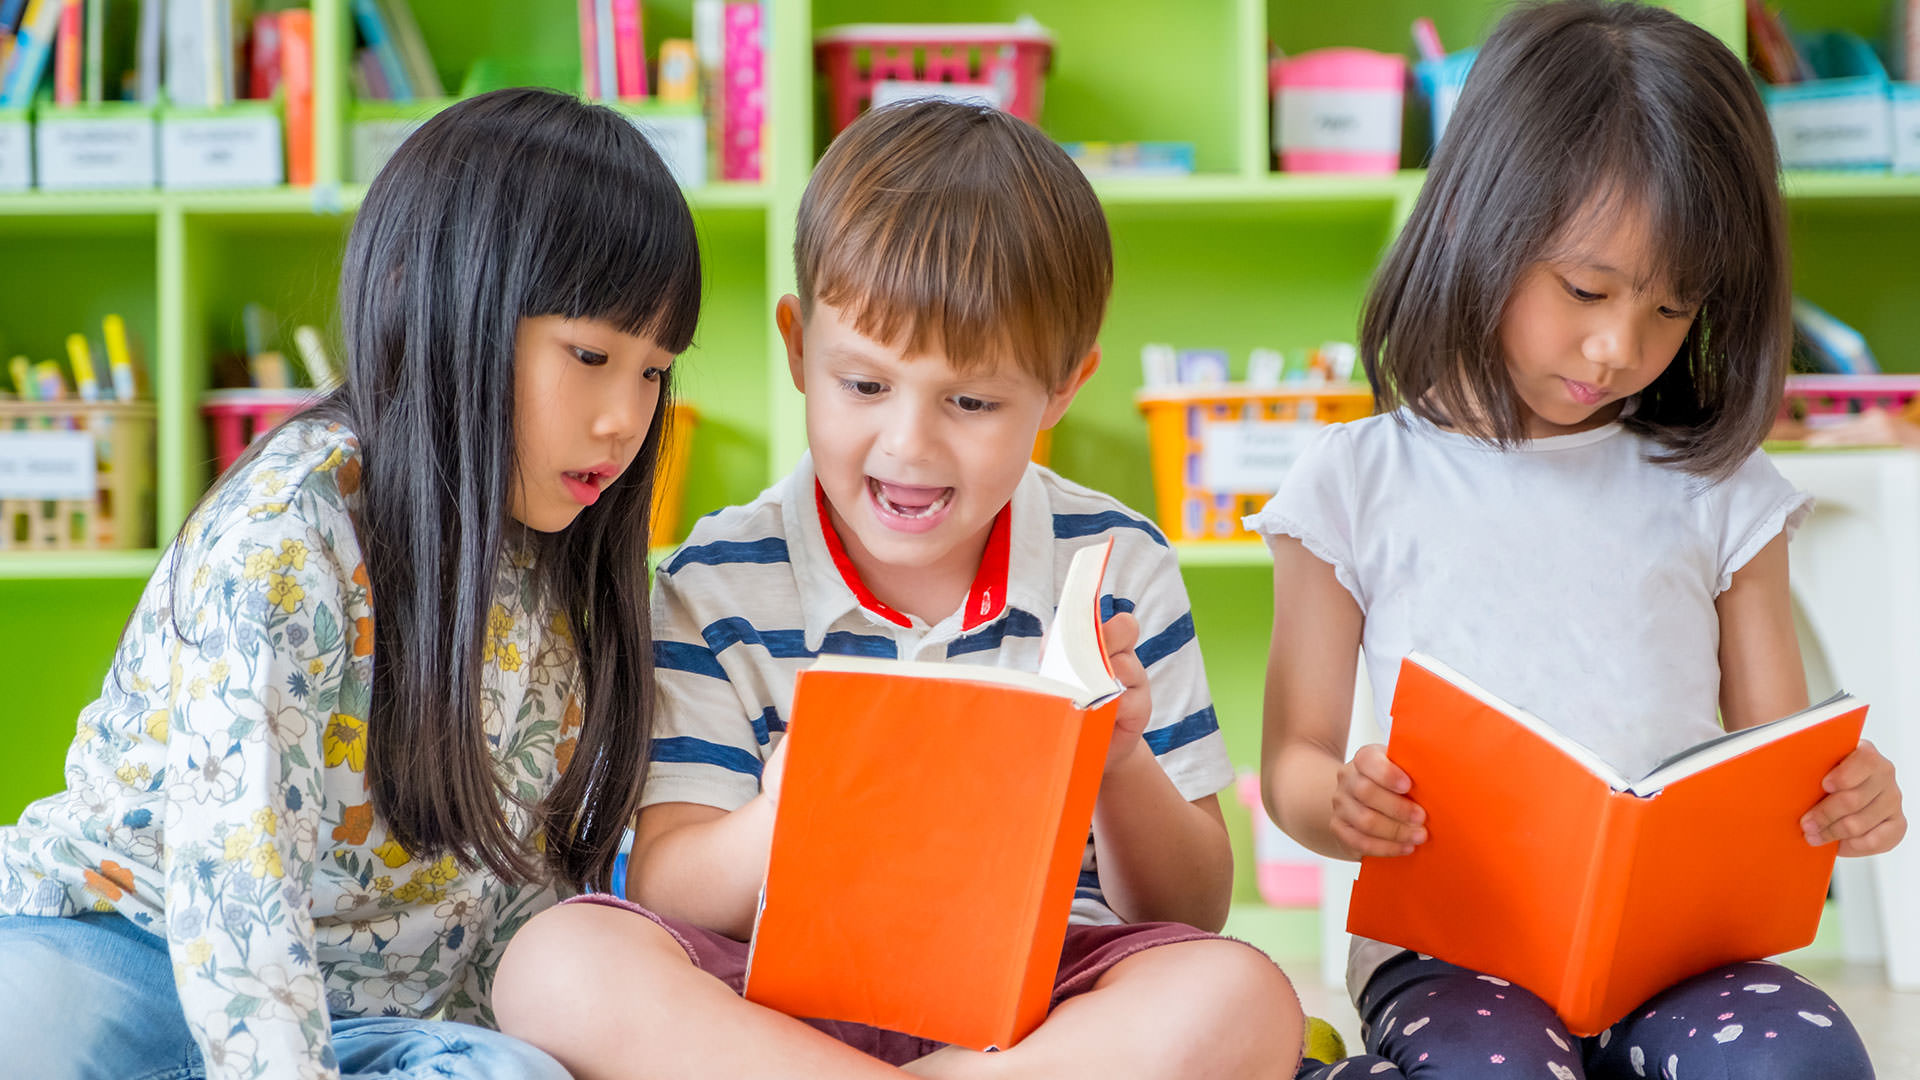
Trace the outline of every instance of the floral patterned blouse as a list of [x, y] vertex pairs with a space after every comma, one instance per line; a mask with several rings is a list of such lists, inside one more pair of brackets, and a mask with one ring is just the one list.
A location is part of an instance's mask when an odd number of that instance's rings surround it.
[[[492, 1026], [488, 989], [505, 941], [528, 917], [558, 900], [552, 888], [509, 886], [484, 870], [464, 870], [450, 857], [419, 859], [391, 839], [371, 804], [365, 776], [373, 640], [367, 576], [353, 523], [361, 471], [357, 440], [338, 425], [307, 421], [290, 425], [239, 475], [226, 480], [185, 528], [145, 589], [97, 701], [83, 710], [66, 763], [66, 791], [31, 804], [15, 827], [0, 827], [0, 913], [62, 916], [114, 910], [167, 939], [184, 1011], [212, 1078], [336, 1077], [329, 1016], [431, 1015]], [[484, 650], [483, 716], [498, 770], [520, 797], [537, 802], [570, 758], [579, 726], [574, 653], [564, 625], [537, 608], [527, 559], [508, 559], [498, 571]], [[515, 832], [529, 833], [525, 811], [511, 809]]]

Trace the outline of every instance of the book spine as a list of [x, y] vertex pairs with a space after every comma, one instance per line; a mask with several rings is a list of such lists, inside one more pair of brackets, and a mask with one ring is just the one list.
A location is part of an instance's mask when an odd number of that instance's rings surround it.
[[0, 106], [23, 107], [30, 105], [46, 67], [63, 9], [60, 0], [32, 0], [24, 18], [16, 43], [14, 61]]
[[642, 51], [640, 14], [638, 0], [612, 0], [614, 22], [617, 93], [621, 99], [645, 97], [645, 77]]
[[311, 12], [307, 9], [290, 9], [280, 13], [278, 24], [280, 43], [280, 73], [285, 92], [286, 142], [288, 183], [307, 187], [315, 182], [315, 148], [313, 50]]
[[105, 0], [86, 0], [83, 22], [85, 43], [84, 62], [84, 100], [92, 105], [104, 101], [104, 42]]
[[597, 34], [594, 13], [594, 0], [578, 0], [578, 15], [582, 73], [582, 91], [589, 100], [597, 100], [602, 97], [598, 69], [598, 53]]
[[619, 96], [618, 67], [616, 41], [617, 35], [613, 12], [613, 0], [594, 0], [597, 56], [596, 62], [599, 73], [603, 100], [615, 100]]
[[417, 97], [440, 98], [446, 96], [445, 88], [433, 63], [430, 51], [407, 0], [385, 0], [386, 20], [402, 63], [406, 66], [411, 87]]
[[761, 179], [765, 110], [764, 87], [764, 59], [761, 4], [754, 0], [729, 0], [724, 9], [725, 53], [723, 63], [723, 103], [721, 177], [727, 181], [757, 182]]
[[384, 77], [392, 100], [405, 103], [414, 101], [414, 94], [389, 31], [374, 0], [352, 0], [353, 15], [367, 46], [374, 54]]
[[140, 0], [137, 47], [136, 100], [143, 104], [158, 104], [161, 74], [160, 67], [162, 28], [162, 0]]
[[248, 98], [256, 100], [269, 100], [280, 84], [281, 78], [280, 56], [282, 49], [278, 14], [269, 12], [258, 15], [254, 18], [248, 79]]
[[1573, 927], [1571, 950], [1559, 993], [1552, 998], [1562, 1019], [1577, 1033], [1588, 1034], [1603, 1030], [1619, 1017], [1605, 1015], [1610, 973], [1614, 966], [1629, 888], [1644, 800], [1624, 792], [1609, 791], [1593, 838], [1585, 885], [1580, 894], [1585, 897]]
[[0, 0], [0, 27], [10, 32], [17, 32], [22, 24], [22, 17], [27, 5], [26, 0]]
[[81, 65], [83, 49], [82, 30], [82, 0], [64, 0], [59, 20], [55, 50], [55, 103], [64, 106], [78, 105], [81, 100]]

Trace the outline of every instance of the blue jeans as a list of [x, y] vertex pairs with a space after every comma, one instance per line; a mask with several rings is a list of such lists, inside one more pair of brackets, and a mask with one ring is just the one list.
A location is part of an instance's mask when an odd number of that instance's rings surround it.
[[[44, 1080], [205, 1080], [205, 1066], [184, 1019], [165, 941], [116, 914], [89, 913], [70, 918], [0, 916], [0, 1073]], [[333, 1019], [332, 1043], [343, 1077], [383, 1080], [570, 1080], [566, 1071], [550, 1057], [527, 1044], [494, 1031], [455, 1022], [385, 1017]]]

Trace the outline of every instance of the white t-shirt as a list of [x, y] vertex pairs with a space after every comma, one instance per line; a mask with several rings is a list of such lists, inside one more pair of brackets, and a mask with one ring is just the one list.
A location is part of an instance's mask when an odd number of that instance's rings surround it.
[[[1291, 536], [1331, 565], [1364, 614], [1362, 651], [1382, 732], [1390, 730], [1389, 711], [1401, 659], [1412, 650], [1429, 654], [1583, 744], [1628, 776], [1641, 775], [1669, 755], [1719, 733], [1719, 622], [1714, 602], [1740, 568], [1783, 530], [1790, 536], [1811, 509], [1811, 497], [1795, 489], [1759, 451], [1718, 484], [1648, 460], [1660, 447], [1617, 423], [1577, 434], [1537, 439], [1507, 451], [1401, 412], [1328, 427], [1296, 462], [1276, 497], [1246, 524], [1267, 537]], [[1357, 994], [1375, 963], [1350, 967], [1350, 988]]]

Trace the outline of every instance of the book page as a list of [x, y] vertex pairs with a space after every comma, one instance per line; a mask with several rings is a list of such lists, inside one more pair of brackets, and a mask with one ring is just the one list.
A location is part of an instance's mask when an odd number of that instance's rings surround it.
[[959, 681], [1003, 685], [1071, 700], [1084, 693], [1084, 688], [1039, 674], [1009, 668], [972, 664], [930, 661], [904, 661], [893, 659], [832, 654], [822, 654], [806, 669], [812, 671], [870, 673], [909, 678]]
[[1666, 759], [1626, 789], [1637, 795], [1648, 795], [1659, 791], [1670, 783], [1736, 757], [1756, 747], [1808, 728], [1849, 711], [1860, 704], [1858, 700], [1842, 691], [1824, 701], [1782, 719], [1725, 734], [1695, 745]]
[[1091, 708], [1118, 695], [1124, 689], [1111, 673], [1100, 625], [1099, 590], [1113, 542], [1111, 538], [1078, 550], [1070, 562], [1053, 622], [1046, 637], [1039, 669], [1041, 675], [1075, 687], [1074, 704], [1081, 708]]
[[1591, 749], [1562, 733], [1531, 713], [1507, 702], [1476, 684], [1463, 675], [1430, 656], [1415, 651], [1408, 658], [1510, 718], [1555, 747], [1616, 790], [1628, 790], [1631, 782]]

